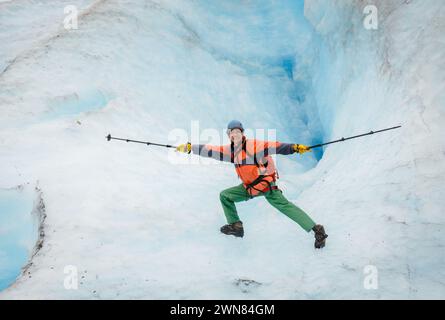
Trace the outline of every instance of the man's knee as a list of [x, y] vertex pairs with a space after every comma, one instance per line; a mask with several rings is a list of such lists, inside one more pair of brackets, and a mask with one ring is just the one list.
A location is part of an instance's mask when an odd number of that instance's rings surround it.
[[228, 194], [227, 190], [224, 190], [220, 192], [220, 199], [221, 201], [228, 200]]

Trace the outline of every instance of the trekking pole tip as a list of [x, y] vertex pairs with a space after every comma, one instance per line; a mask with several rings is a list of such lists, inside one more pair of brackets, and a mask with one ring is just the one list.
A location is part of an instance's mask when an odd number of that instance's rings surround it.
[[111, 134], [108, 134], [106, 137], [109, 142], [111, 139]]

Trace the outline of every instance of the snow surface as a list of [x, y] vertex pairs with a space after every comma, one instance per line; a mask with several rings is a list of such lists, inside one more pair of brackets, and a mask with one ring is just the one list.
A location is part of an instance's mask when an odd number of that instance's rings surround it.
[[[367, 30], [362, 26], [364, 1], [303, 1], [219, 2], [165, 0], [149, 1], [20, 1], [0, 2], [0, 167], [0, 188], [7, 189], [28, 183], [39, 185], [46, 208], [45, 242], [25, 274], [0, 294], [1, 299], [43, 298], [94, 299], [210, 299], [445, 298], [444, 218], [445, 138], [443, 132], [445, 96], [445, 45], [442, 35], [445, 29], [445, 6], [438, 1], [373, 1], [379, 10], [379, 30]], [[219, 191], [239, 183], [232, 165], [176, 154], [164, 148], [104, 140], [106, 135], [165, 143], [227, 143], [223, 134], [227, 121], [238, 118], [250, 129], [269, 128], [279, 141], [311, 144], [401, 124], [401, 129], [326, 147], [322, 152], [276, 158], [285, 195], [327, 228], [327, 248], [315, 251], [312, 237], [262, 199], [237, 204], [247, 232], [243, 240], [219, 234], [219, 228], [225, 221], [219, 202]], [[68, 4], [79, 5], [79, 30], [63, 30], [63, 7]], [[64, 287], [66, 265], [78, 268], [79, 289], [70, 291]], [[378, 290], [365, 289], [368, 264], [378, 269]]]

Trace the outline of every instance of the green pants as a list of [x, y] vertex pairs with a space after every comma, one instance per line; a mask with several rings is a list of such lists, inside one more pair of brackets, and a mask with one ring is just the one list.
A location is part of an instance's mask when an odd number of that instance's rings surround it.
[[[282, 194], [281, 190], [275, 189], [265, 193], [261, 193], [257, 196], [265, 196], [266, 200], [274, 207], [287, 216], [299, 224], [302, 228], [308, 232], [315, 226], [315, 223], [305, 212], [295, 205], [287, 200]], [[238, 202], [250, 200], [251, 198], [242, 184], [226, 189], [220, 193], [220, 200], [223, 207], [224, 213], [229, 224], [239, 221], [241, 221], [237, 213], [235, 202]]]

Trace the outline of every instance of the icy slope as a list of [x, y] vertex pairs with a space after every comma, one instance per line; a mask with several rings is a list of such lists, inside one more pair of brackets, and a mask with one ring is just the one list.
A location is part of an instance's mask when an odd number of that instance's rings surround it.
[[[443, 71], [436, 66], [444, 65], [443, 9], [436, 1], [383, 1], [378, 4], [381, 20], [378, 32], [363, 29], [362, 1], [324, 5], [321, 1], [264, 3], [260, 6], [234, 0], [211, 6], [205, 2], [165, 1], [100, 1], [79, 20], [79, 30], [65, 31], [43, 43], [32, 44], [32, 50], [0, 75], [0, 138], [1, 188], [39, 181], [46, 207], [45, 242], [29, 270], [32, 277], [23, 277], [0, 294], [0, 298], [266, 298], [444, 298], [443, 241], [440, 236], [443, 225], [444, 138], [439, 125], [443, 122], [444, 88]], [[314, 251], [312, 237], [260, 199], [237, 205], [247, 229], [243, 240], [224, 237], [217, 231], [224, 221], [218, 198], [220, 190], [239, 183], [231, 165], [197, 163], [194, 157], [170, 154], [167, 150], [104, 140], [105, 134], [174, 143], [198, 139], [190, 135], [199, 120], [200, 142], [223, 143], [222, 129], [231, 118], [241, 118], [249, 128], [276, 129], [278, 140], [311, 143], [402, 123], [400, 131], [328, 147], [317, 165], [315, 155], [277, 158], [285, 194], [327, 227], [330, 241], [324, 251]], [[374, 265], [379, 273], [379, 290], [366, 290], [363, 285], [365, 266]], [[77, 291], [64, 288], [65, 266], [77, 267], [79, 284]], [[13, 29], [1, 29], [1, 37], [11, 37]], [[19, 12], [20, 3], [2, 3], [3, 8], [12, 4]], [[179, 159], [190, 159], [191, 163], [177, 163]], [[180, 129], [189, 134], [178, 138]]]
[[[262, 280], [256, 271], [250, 275], [252, 256], [266, 254], [253, 270], [264, 270], [278, 258], [288, 262], [288, 255], [295, 251], [296, 237], [305, 238], [307, 251], [311, 253], [312, 239], [295, 230], [295, 226], [260, 201], [241, 205], [246, 223], [251, 219], [250, 232], [261, 234], [267, 221], [272, 229], [288, 235], [273, 243], [268, 235], [259, 241], [255, 236], [242, 242], [222, 237], [218, 230], [224, 221], [218, 198], [220, 190], [239, 183], [231, 165], [175, 165], [170, 162], [166, 150], [106, 142], [105, 134], [166, 141], [174, 128], [190, 130], [191, 120], [199, 121], [200, 129], [213, 128], [219, 132], [232, 117], [247, 117], [246, 127], [277, 128], [277, 135], [284, 140], [302, 140], [308, 131], [286, 131], [292, 124], [274, 111], [286, 103], [291, 114], [292, 101], [281, 93], [281, 79], [289, 79], [285, 70], [271, 66], [270, 71], [278, 81], [254, 67], [254, 72], [217, 55], [198, 39], [169, 2], [158, 5], [150, 2], [138, 4], [114, 1], [98, 4], [94, 11], [80, 20], [79, 29], [54, 38], [45, 46], [35, 48], [37, 53], [8, 68], [1, 78], [2, 94], [2, 163], [11, 168], [2, 172], [2, 183], [13, 186], [22, 182], [24, 177], [31, 182], [39, 180], [47, 210], [45, 245], [34, 260], [31, 278], [23, 278], [5, 292], [6, 297], [179, 297], [243, 297], [244, 293], [236, 284], [239, 278], [253, 278], [262, 283], [274, 281], [274, 274], [281, 277], [275, 266]], [[72, 264], [78, 268], [81, 281], [78, 291], [64, 290], [64, 267]], [[298, 172], [315, 165], [314, 157], [308, 156], [299, 163], [294, 159], [287, 159], [289, 169]], [[233, 274], [233, 250], [242, 250], [237, 254], [246, 258]], [[13, 163], [20, 169], [21, 177], [12, 169]], [[187, 141], [187, 136], [172, 142]], [[287, 243], [287, 250], [277, 251]], [[255, 249], [250, 253], [244, 251], [248, 248]]]
[[[317, 74], [313, 77], [321, 123], [328, 138], [336, 137], [401, 123], [404, 127], [399, 131], [328, 148], [317, 168], [309, 173], [317, 176], [317, 182], [303, 193], [299, 199], [303, 203], [313, 203], [312, 208], [315, 212], [325, 211], [330, 224], [335, 224], [335, 244], [350, 254], [338, 260], [352, 273], [363, 270], [363, 264], [376, 265], [380, 274], [379, 290], [375, 292], [377, 297], [432, 298], [443, 298], [445, 294], [445, 274], [441, 266], [445, 262], [443, 234], [444, 221], [443, 210], [445, 206], [443, 184], [445, 180], [444, 137], [445, 73], [441, 66], [445, 65], [445, 46], [443, 39], [445, 8], [436, 1], [379, 1], [375, 3], [379, 10], [380, 24], [378, 32], [362, 28], [362, 19], [355, 14], [364, 8], [359, 1], [356, 6], [345, 6], [341, 0], [329, 7], [323, 1], [307, 1], [305, 14], [323, 39]], [[351, 21], [353, 27], [344, 25], [344, 20]], [[323, 194], [323, 203], [316, 201]]]

